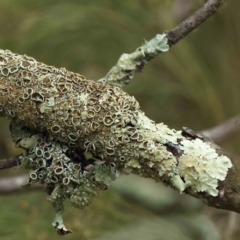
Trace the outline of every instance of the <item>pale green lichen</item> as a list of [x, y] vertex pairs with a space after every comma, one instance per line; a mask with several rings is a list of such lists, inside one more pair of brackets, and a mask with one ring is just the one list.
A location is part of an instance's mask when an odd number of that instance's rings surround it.
[[45, 99], [47, 100], [42, 104], [41, 103], [40, 112], [42, 113], [46, 112], [51, 111], [52, 108], [55, 104], [54, 97], [50, 97]]
[[140, 48], [136, 49], [134, 53], [128, 54], [122, 54], [117, 63], [109, 72], [105, 77], [98, 80], [99, 83], [108, 84], [110, 85], [121, 86], [129, 83], [130, 79], [132, 79], [136, 71], [141, 71], [145, 64], [161, 52], [165, 52], [169, 50], [168, 41], [166, 34], [157, 34], [154, 38], [149, 41], [145, 41], [145, 42]]
[[126, 163], [125, 162], [125, 167], [128, 168], [128, 167], [132, 168], [136, 168], [140, 169], [141, 167], [141, 166], [137, 160], [135, 159], [131, 159], [131, 160]]
[[148, 55], [151, 57], [153, 57], [157, 55], [157, 54], [161, 52], [165, 52], [169, 50], [168, 40], [166, 36], [166, 34], [157, 34], [154, 38], [149, 41], [146, 41], [144, 45], [139, 49], [139, 51], [143, 51], [143, 54]]
[[215, 149], [211, 148], [209, 144], [206, 143], [199, 139], [196, 139], [191, 141], [187, 140], [184, 140], [181, 142], [184, 153], [179, 159], [179, 163], [178, 168], [180, 176], [182, 176], [186, 182], [191, 182], [191, 188], [196, 191], [206, 192], [213, 196], [218, 196], [218, 191], [217, 189], [218, 185], [218, 180], [223, 181], [226, 177], [229, 168], [233, 167], [229, 158], [225, 156], [220, 156], [217, 154]]
[[176, 175], [171, 178], [171, 183], [174, 187], [180, 191], [181, 194], [186, 188], [186, 185], [185, 184], [182, 180], [179, 175]]
[[104, 184], [108, 186], [108, 185], [117, 178], [115, 177], [119, 174], [116, 174], [114, 169], [113, 169], [109, 166], [104, 165], [100, 164], [102, 165], [95, 165], [90, 167], [88, 173], [86, 174], [94, 176], [95, 180], [96, 181], [100, 183], [102, 182]]
[[72, 231], [66, 228], [63, 222], [62, 213], [61, 211], [58, 211], [56, 214], [53, 222], [52, 225], [55, 228], [57, 228], [57, 231], [59, 235], [64, 235], [70, 233], [72, 233]]
[[30, 149], [33, 148], [36, 144], [37, 143], [37, 139], [41, 138], [40, 137], [40, 134], [36, 134], [38, 135], [34, 135], [29, 138], [25, 137], [20, 140], [18, 144], [18, 148], [19, 147], [26, 149]]

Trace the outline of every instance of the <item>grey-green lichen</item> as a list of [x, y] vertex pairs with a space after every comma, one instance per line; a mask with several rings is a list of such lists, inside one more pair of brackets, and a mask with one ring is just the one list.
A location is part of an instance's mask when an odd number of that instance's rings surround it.
[[44, 185], [44, 189], [48, 195], [47, 200], [51, 202], [56, 212], [56, 216], [53, 224], [59, 234], [66, 234], [71, 232], [70, 230], [66, 229], [62, 221], [58, 221], [64, 208], [63, 203], [66, 198], [70, 199], [71, 205], [78, 208], [82, 209], [90, 204], [99, 191], [107, 188], [111, 181], [115, 180], [118, 175], [116, 168], [111, 163], [102, 165], [106, 163], [86, 157], [87, 154], [79, 149], [73, 149], [67, 145], [54, 140], [42, 134], [38, 134], [32, 135], [31, 131], [13, 123], [11, 125], [12, 133], [18, 147], [24, 148], [26, 151], [20, 158], [22, 166], [31, 170], [29, 175], [29, 179], [26, 185], [30, 185], [36, 182], [39, 182]]
[[117, 63], [107, 74], [104, 78], [99, 79], [98, 82], [103, 84], [107, 84], [120, 87], [125, 84], [128, 84], [133, 77], [136, 71], [141, 71], [146, 63], [147, 63], [153, 58], [161, 52], [165, 52], [169, 50], [168, 40], [165, 34], [157, 34], [154, 38], [149, 41], [145, 41], [145, 43], [140, 47], [136, 49], [133, 53], [129, 54], [122, 54]]
[[179, 175], [183, 177], [187, 184], [191, 186], [194, 191], [202, 192], [206, 192], [212, 196], [217, 196], [219, 192], [217, 188], [218, 186], [218, 180], [223, 181], [226, 177], [228, 169], [232, 167], [232, 165], [228, 157], [224, 156], [220, 156], [217, 154], [215, 149], [211, 148], [208, 144], [199, 139], [196, 139], [192, 141], [184, 140], [181, 142], [184, 153], [179, 159], [179, 166], [178, 164]]
[[[89, 205], [99, 192], [107, 188], [111, 181], [116, 179], [120, 172], [137, 174], [141, 176], [160, 180], [182, 192], [190, 188], [194, 193], [204, 192], [209, 196], [215, 196], [219, 194], [218, 186], [220, 181], [224, 181], [228, 171], [232, 166], [230, 159], [226, 156], [219, 154], [209, 142], [202, 139], [197, 135], [184, 135], [184, 131], [176, 131], [163, 124], [158, 124], [146, 117], [144, 113], [140, 110], [138, 102], [121, 89], [115, 86], [106, 85], [87, 80], [82, 75], [70, 72], [63, 68], [59, 69], [38, 62], [31, 57], [14, 54], [8, 50], [0, 50], [0, 116], [8, 116], [12, 121], [11, 128], [12, 136], [17, 146], [26, 150], [21, 159], [22, 165], [30, 170], [28, 185], [37, 182], [43, 183], [49, 199], [57, 213], [57, 220], [63, 208], [64, 199], [69, 198], [73, 207], [83, 208]], [[55, 221], [54, 225], [60, 234], [68, 233], [62, 222]], [[149, 56], [153, 55], [151, 48], [153, 43], [147, 43], [145, 51]]]

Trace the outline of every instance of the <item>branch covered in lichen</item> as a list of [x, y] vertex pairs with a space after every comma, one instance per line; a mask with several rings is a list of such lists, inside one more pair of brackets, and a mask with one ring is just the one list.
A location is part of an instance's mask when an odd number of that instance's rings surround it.
[[[10, 118], [12, 122], [10, 127], [13, 139], [17, 146], [26, 150], [20, 158], [22, 167], [30, 169], [29, 179], [26, 184], [30, 185], [37, 182], [43, 184], [49, 200], [53, 205], [59, 219], [59, 214], [64, 210], [63, 203], [66, 198], [70, 199], [72, 206], [82, 208], [88, 206], [101, 190], [105, 190], [112, 180], [116, 179], [119, 171], [129, 174], [133, 173], [160, 181], [174, 188], [200, 198], [208, 204], [220, 208], [240, 211], [238, 204], [235, 197], [239, 193], [236, 173], [240, 172], [233, 158], [229, 158], [228, 155], [206, 138], [186, 128], [182, 131], [175, 131], [162, 124], [157, 124], [146, 117], [144, 113], [140, 110], [138, 102], [118, 87], [108, 86], [85, 79], [82, 75], [70, 72], [65, 69], [58, 69], [38, 62], [31, 57], [14, 54], [7, 50], [0, 50], [0, 116]], [[61, 222], [54, 221], [54, 225], [59, 234], [70, 233]]]
[[117, 63], [107, 74], [105, 77], [98, 80], [99, 83], [111, 85], [120, 87], [125, 84], [128, 84], [133, 77], [135, 72], [142, 70], [146, 63], [147, 63], [153, 58], [159, 54], [159, 53], [168, 51], [169, 47], [167, 43], [168, 39], [167, 39], [165, 34], [157, 34], [156, 37], [147, 42], [147, 41], [140, 47], [136, 49], [133, 53], [129, 54], [122, 54]]
[[147, 41], [140, 47], [136, 49], [133, 53], [127, 54], [122, 54], [115, 66], [111, 68], [107, 75], [97, 81], [100, 83], [121, 87], [126, 84], [128, 84], [133, 77], [135, 72], [140, 72], [149, 61], [155, 57], [160, 53], [168, 51], [168, 49], [190, 33], [204, 22], [211, 16], [216, 13], [218, 9], [224, 1], [222, 0], [208, 0], [205, 4], [192, 15], [173, 29], [165, 32], [165, 34], [157, 34], [154, 38], [147, 42]]

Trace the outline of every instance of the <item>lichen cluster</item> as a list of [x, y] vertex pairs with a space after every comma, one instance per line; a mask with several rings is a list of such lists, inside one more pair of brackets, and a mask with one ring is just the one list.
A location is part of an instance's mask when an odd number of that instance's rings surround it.
[[110, 85], [115, 86], [123, 86], [124, 84], [128, 84], [133, 77], [135, 72], [140, 72], [149, 61], [160, 53], [165, 52], [169, 50], [168, 40], [165, 34], [157, 34], [154, 38], [149, 41], [145, 41], [143, 45], [135, 50], [133, 53], [127, 54], [122, 54], [117, 63], [107, 74], [104, 78], [99, 79], [98, 82], [101, 83]]
[[180, 175], [184, 177], [185, 182], [190, 184], [193, 190], [199, 192], [206, 192], [213, 197], [218, 195], [217, 185], [218, 187], [218, 180], [224, 181], [228, 168], [233, 167], [227, 156], [219, 156], [216, 151], [207, 144], [199, 139], [191, 141], [183, 140], [182, 142], [184, 153], [180, 158], [178, 167]]
[[197, 135], [187, 135], [182, 131], [175, 131], [162, 124], [156, 124], [145, 116], [139, 108], [138, 102], [119, 88], [87, 80], [82, 75], [70, 72], [63, 68], [59, 69], [38, 62], [30, 57], [15, 54], [7, 50], [0, 50], [0, 116], [7, 116], [12, 120], [11, 131], [17, 146], [26, 150], [21, 160], [23, 166], [31, 169], [29, 183], [42, 182], [57, 213], [57, 217], [53, 225], [58, 228], [61, 234], [68, 233], [58, 215], [63, 209], [63, 202], [65, 198], [69, 198], [73, 206], [82, 208], [90, 204], [99, 191], [107, 188], [110, 182], [116, 178], [119, 171], [130, 173], [135, 173], [141, 176], [160, 180], [182, 192], [189, 188], [194, 192], [202, 191], [212, 196], [218, 195], [218, 182], [224, 180], [231, 165], [229, 158], [219, 155], [208, 141], [204, 141]]
[[[102, 147], [107, 147], [104, 155], [109, 156], [114, 155], [114, 151], [115, 141], [104, 142], [103, 140], [91, 145], [93, 138], [100, 133], [109, 137], [109, 133], [115, 129], [121, 129], [128, 125], [135, 125], [137, 118], [139, 105], [137, 101], [132, 97], [123, 92], [120, 88], [107, 86], [87, 80], [82, 75], [70, 72], [65, 69], [58, 69], [38, 62], [34, 59], [26, 56], [17, 55], [7, 51], [0, 51], [0, 68], [1, 74], [0, 91], [0, 115], [7, 116], [14, 120], [17, 124], [21, 124], [31, 129], [37, 129], [43, 132], [48, 132], [52, 137], [68, 144], [73, 147], [82, 145], [96, 152], [103, 154]], [[128, 140], [121, 139], [123, 142]]]
[[33, 135], [29, 140], [36, 143], [20, 157], [22, 165], [23, 167], [31, 169], [29, 176], [30, 176], [28, 184], [31, 184], [35, 182], [39, 182], [45, 185], [45, 190], [49, 195], [48, 200], [52, 202], [57, 212], [63, 208], [62, 204], [65, 198], [70, 198], [72, 205], [78, 208], [83, 208], [91, 203], [92, 199], [100, 189], [106, 189], [110, 182], [116, 178], [116, 169], [112, 166], [96, 162], [94, 159], [86, 158], [83, 152], [77, 151], [77, 149], [71, 149], [66, 145], [49, 141], [41, 135]]
[[24, 185], [29, 186], [34, 183], [38, 182], [44, 185], [44, 189], [48, 195], [47, 200], [51, 202], [57, 213], [57, 217], [53, 225], [58, 228], [58, 234], [65, 234], [71, 232], [64, 225], [59, 223], [60, 214], [64, 208], [63, 203], [65, 199], [70, 199], [71, 205], [74, 207], [82, 209], [90, 204], [99, 191], [107, 189], [110, 182], [116, 179], [118, 173], [115, 167], [110, 164], [106, 164], [102, 161], [98, 161], [78, 148], [72, 148], [65, 144], [48, 137], [43, 134], [34, 134], [25, 127], [12, 123], [11, 126], [13, 140], [16, 142], [17, 146], [27, 150], [20, 156], [21, 164], [24, 168], [30, 169], [29, 178], [28, 182]]

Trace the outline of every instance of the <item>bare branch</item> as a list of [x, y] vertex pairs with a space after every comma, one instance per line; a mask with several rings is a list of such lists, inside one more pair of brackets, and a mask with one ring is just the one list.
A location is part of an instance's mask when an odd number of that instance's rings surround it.
[[219, 8], [224, 1], [225, 0], [208, 0], [203, 6], [192, 15], [173, 29], [169, 31], [166, 32], [169, 46], [171, 46], [175, 44], [199, 26], [215, 13], [216, 13]]
[[41, 189], [43, 188], [42, 185], [38, 184], [35, 184], [30, 187], [22, 187], [27, 181], [29, 179], [29, 175], [18, 175], [20, 176], [8, 177], [0, 179], [0, 195], [9, 194], [14, 194], [18, 192], [29, 191]]
[[218, 144], [221, 143], [231, 136], [237, 133], [239, 133], [240, 125], [240, 114], [230, 119], [225, 122], [214, 127], [213, 128], [202, 131], [202, 135], [203, 134], [208, 137], [213, 141]]
[[238, 229], [239, 216], [240, 215], [234, 212], [230, 212], [229, 214], [227, 226], [225, 231], [225, 239], [232, 240], [234, 240], [234, 235], [233, 235], [236, 230]]
[[0, 170], [13, 167], [15, 166], [19, 166], [20, 165], [20, 161], [19, 156], [14, 156], [16, 157], [12, 157], [5, 159], [0, 160]]
[[141, 46], [136, 49], [133, 53], [127, 54], [122, 54], [115, 66], [111, 68], [109, 72], [102, 78], [98, 80], [99, 83], [106, 84], [114, 86], [122, 87], [123, 85], [128, 84], [133, 77], [135, 72], [140, 72], [148, 62], [162, 52], [166, 52], [169, 48], [183, 38], [189, 33], [195, 29], [200, 25], [207, 19], [215, 13], [223, 2], [223, 0], [208, 0], [204, 5], [191, 16], [176, 27], [172, 30], [168, 31], [161, 35], [159, 34], [148, 42], [146, 42]]

